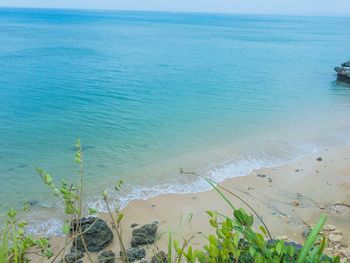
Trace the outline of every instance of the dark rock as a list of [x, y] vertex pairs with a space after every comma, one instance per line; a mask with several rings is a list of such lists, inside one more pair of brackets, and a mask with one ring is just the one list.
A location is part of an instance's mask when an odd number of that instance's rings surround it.
[[315, 160], [319, 161], [322, 161], [322, 157], [319, 157]]
[[139, 260], [145, 257], [146, 253], [145, 249], [141, 247], [134, 247], [130, 248], [126, 251], [128, 259], [128, 260], [132, 262], [136, 260]]
[[271, 183], [272, 183], [272, 178], [268, 178], [268, 182]]
[[37, 200], [33, 200], [29, 201], [29, 203], [30, 206], [35, 206], [39, 204], [39, 201]]
[[264, 174], [257, 174], [257, 177], [265, 178], [267, 176]]
[[306, 228], [303, 232], [302, 234], [305, 239], [308, 237], [311, 231], [311, 228]]
[[342, 67], [350, 67], [350, 60], [341, 64]]
[[113, 251], [109, 250], [107, 251], [103, 251], [99, 254], [98, 258], [98, 262], [101, 263], [114, 263], [115, 261], [115, 255]]
[[[81, 225], [81, 232], [83, 232], [83, 237], [86, 247], [89, 252], [98, 252], [102, 250], [108, 246], [113, 240], [113, 234], [111, 230], [108, 226], [106, 222], [99, 218], [94, 217], [90, 217], [86, 218], [83, 218], [79, 221], [72, 221], [71, 231], [76, 230], [74, 231], [79, 231]], [[85, 252], [85, 248], [81, 236], [77, 236], [73, 241], [73, 245], [77, 250]]]
[[137, 223], [133, 223], [132, 225], [131, 223], [131, 228], [133, 228], [139, 225]]
[[65, 256], [65, 262], [68, 263], [75, 263], [84, 256], [83, 252], [79, 251], [75, 251], [70, 253], [66, 255]]
[[349, 61], [341, 64], [341, 67], [335, 67], [334, 69], [337, 73], [337, 80], [340, 81], [350, 84], [350, 61]]
[[140, 228], [134, 229], [132, 233], [132, 238], [131, 243], [132, 247], [136, 247], [140, 245], [153, 244], [155, 241], [157, 229], [157, 225], [154, 221], [154, 223], [148, 224], [145, 225]]
[[167, 263], [168, 261], [167, 255], [162, 251], [158, 252], [156, 255], [155, 254], [152, 258], [150, 263]]

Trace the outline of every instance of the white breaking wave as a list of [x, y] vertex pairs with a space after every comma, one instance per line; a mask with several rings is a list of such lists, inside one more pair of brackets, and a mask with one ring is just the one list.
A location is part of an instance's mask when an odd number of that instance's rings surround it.
[[[244, 157], [228, 160], [219, 164], [211, 164], [197, 172], [208, 177], [218, 183], [230, 178], [244, 176], [250, 174], [253, 170], [257, 170], [263, 168], [275, 167], [296, 161], [298, 159], [311, 154], [318, 150], [316, 146], [312, 144], [308, 145], [304, 144], [295, 146], [285, 145], [286, 151], [282, 150], [278, 153], [280, 157], [278, 157], [264, 153], [253, 152], [248, 154]], [[113, 194], [115, 191], [110, 191], [111, 195], [109, 200], [118, 200], [118, 203], [111, 202], [111, 206], [118, 205], [123, 209], [131, 201], [137, 199], [148, 199], [163, 194], [169, 194], [173, 193], [184, 194], [200, 192], [206, 191], [211, 189], [210, 185], [203, 179], [194, 176], [189, 180], [184, 182], [183, 176], [175, 175], [170, 182], [149, 186], [137, 186], [127, 190], [119, 195]], [[57, 212], [37, 211], [31, 215], [28, 231], [32, 233], [44, 235], [62, 235], [63, 219], [59, 217], [59, 211], [63, 208], [56, 204], [49, 209]], [[87, 206], [96, 209], [101, 212], [106, 212], [106, 208], [100, 196], [92, 196], [87, 201]], [[51, 217], [56, 214], [58, 217]]]

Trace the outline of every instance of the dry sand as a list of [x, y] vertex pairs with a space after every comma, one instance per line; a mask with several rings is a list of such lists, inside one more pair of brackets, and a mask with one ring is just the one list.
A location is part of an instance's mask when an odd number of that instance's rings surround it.
[[[350, 146], [340, 148], [328, 149], [309, 156], [292, 163], [273, 168], [267, 168], [256, 170], [246, 176], [229, 179], [221, 184], [248, 202], [262, 216], [273, 237], [288, 236], [289, 241], [304, 242], [302, 233], [310, 225], [316, 223], [321, 213], [328, 216], [327, 224], [335, 225], [343, 234], [343, 245], [350, 245], [350, 208], [346, 206], [333, 204], [350, 204]], [[206, 192], [190, 194], [170, 194], [162, 195], [146, 200], [134, 200], [122, 211], [125, 215], [123, 220], [124, 238], [126, 246], [130, 246], [131, 234], [131, 223], [141, 225], [155, 221], [160, 222], [158, 231], [159, 239], [154, 246], [148, 248], [147, 254], [151, 255], [154, 249], [167, 251], [167, 233], [169, 229], [174, 232], [173, 237], [181, 240], [180, 236], [188, 237], [195, 233], [200, 232], [206, 234], [211, 232], [206, 211], [216, 210], [229, 216], [233, 213], [230, 208], [215, 191], [211, 190]], [[57, 252], [62, 244], [62, 238], [52, 237], [53, 250]], [[236, 207], [243, 207], [248, 211], [247, 207], [234, 197], [229, 197]], [[109, 247], [119, 256], [119, 246], [116, 240]], [[200, 236], [193, 241], [195, 246], [201, 245], [206, 241]], [[101, 217], [110, 222], [106, 214], [102, 214]], [[317, 160], [320, 156], [323, 160]], [[256, 224], [259, 221], [255, 218]], [[92, 255], [95, 260], [96, 255]]]

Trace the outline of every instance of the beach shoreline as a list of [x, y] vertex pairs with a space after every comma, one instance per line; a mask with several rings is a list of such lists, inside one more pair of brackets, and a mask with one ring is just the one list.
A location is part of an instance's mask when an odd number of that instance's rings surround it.
[[[350, 204], [350, 145], [339, 148], [326, 149], [302, 158], [294, 162], [271, 168], [263, 168], [252, 171], [249, 175], [225, 180], [221, 185], [238, 195], [253, 207], [264, 220], [273, 237], [285, 238], [300, 243], [304, 241], [303, 232], [316, 223], [321, 214], [328, 216], [327, 223], [335, 226], [342, 234], [342, 247], [350, 246], [350, 208], [340, 204]], [[129, 247], [133, 229], [131, 225], [139, 226], [153, 222], [159, 222], [158, 234], [159, 240], [153, 245], [148, 248], [148, 257], [155, 250], [167, 251], [167, 231], [175, 232], [178, 239], [190, 236], [195, 233], [210, 234], [212, 230], [208, 222], [208, 216], [205, 212], [210, 210], [217, 211], [228, 216], [232, 216], [232, 210], [218, 194], [214, 189], [208, 191], [189, 194], [164, 194], [145, 200], [140, 199], [131, 201], [122, 211], [124, 215], [123, 224], [124, 242]], [[252, 213], [244, 203], [228, 195], [230, 199], [237, 208], [243, 207], [247, 212]], [[51, 237], [54, 252], [62, 245], [63, 239], [58, 237]], [[202, 246], [206, 242], [200, 234], [194, 240], [194, 246]], [[119, 244], [115, 240], [108, 248], [113, 250], [119, 256]], [[108, 214], [102, 213], [98, 216], [110, 222]], [[261, 225], [255, 216], [255, 226]]]

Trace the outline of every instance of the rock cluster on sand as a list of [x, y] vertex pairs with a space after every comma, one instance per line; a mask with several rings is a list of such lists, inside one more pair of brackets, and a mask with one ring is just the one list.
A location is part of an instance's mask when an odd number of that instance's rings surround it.
[[148, 224], [147, 224], [133, 230], [132, 235], [131, 245], [132, 247], [127, 250], [127, 255], [130, 262], [141, 259], [145, 257], [146, 253], [145, 249], [141, 246], [145, 245], [149, 245], [154, 243], [156, 239], [156, 234], [158, 226], [156, 222]]
[[350, 84], [350, 61], [349, 61], [342, 63], [340, 67], [335, 67], [334, 69], [337, 73], [337, 80], [345, 82]]
[[150, 223], [152, 224], [147, 224], [139, 228], [133, 230], [132, 235], [131, 246], [133, 247], [137, 247], [141, 245], [153, 244], [155, 241], [156, 236], [157, 228], [158, 227], [156, 223]]
[[76, 250], [77, 251], [73, 251], [65, 256], [65, 262], [68, 263], [74, 263], [78, 261], [79, 259], [83, 258], [84, 254], [83, 252]]
[[139, 260], [145, 257], [146, 253], [145, 249], [141, 247], [134, 247], [130, 248], [126, 251], [127, 255], [129, 261], [132, 262], [136, 260]]
[[[87, 218], [83, 218], [77, 222], [73, 221], [71, 232], [74, 228], [75, 231], [79, 231], [79, 227], [83, 234], [84, 244], [81, 236], [76, 237], [73, 242], [73, 248], [80, 251], [85, 252], [87, 248], [88, 252], [98, 252], [102, 250], [108, 246], [113, 240], [113, 234], [111, 230], [108, 226], [106, 222], [99, 218], [93, 217], [89, 217]], [[84, 242], [86, 246], [85, 250]]]
[[[83, 238], [80, 236], [76, 237], [73, 241], [71, 252], [66, 255], [64, 262], [69, 263], [79, 263], [84, 256], [84, 252], [100, 252], [98, 259], [98, 263], [114, 263], [116, 259], [113, 251], [109, 250], [104, 250], [113, 240], [113, 235], [112, 231], [104, 220], [94, 217], [87, 217], [80, 220], [76, 220], [72, 222], [70, 231], [73, 233], [79, 233], [81, 230]], [[146, 255], [146, 251], [143, 245], [150, 245], [154, 243], [156, 239], [156, 234], [158, 227], [157, 221], [143, 226], [142, 227], [133, 229], [132, 235], [131, 246], [126, 252], [128, 259], [131, 262], [143, 259]], [[166, 254], [163, 252], [159, 252], [156, 257], [153, 257], [151, 262], [158, 263], [165, 262]], [[134, 228], [138, 224], [133, 224]]]
[[153, 256], [151, 260], [151, 263], [167, 263], [168, 261], [167, 255], [162, 251], [160, 251], [160, 252]]
[[115, 256], [114, 252], [113, 252], [110, 250], [106, 251], [103, 251], [99, 254], [98, 259], [98, 263], [114, 263], [115, 261]]

